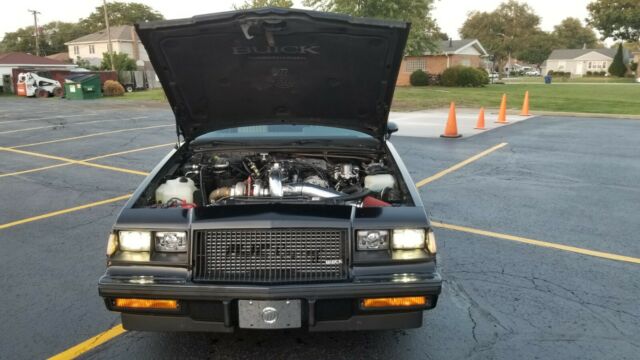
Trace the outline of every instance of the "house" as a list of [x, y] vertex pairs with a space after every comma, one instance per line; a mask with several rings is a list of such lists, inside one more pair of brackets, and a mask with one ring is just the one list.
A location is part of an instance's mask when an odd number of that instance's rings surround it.
[[[68, 47], [68, 53], [75, 63], [78, 58], [89, 61], [91, 65], [100, 66], [104, 53], [108, 52], [108, 41], [109, 38], [106, 29], [95, 33], [89, 34], [65, 43]], [[139, 65], [144, 65], [146, 69], [151, 69], [147, 52], [138, 37], [133, 26], [129, 25], [122, 25], [110, 27], [111, 42], [113, 47], [113, 51], [117, 53], [124, 53], [134, 60], [139, 61]]]
[[66, 63], [65, 62], [45, 57], [41, 57], [25, 53], [15, 52], [10, 52], [8, 53], [0, 53], [0, 79], [4, 78], [4, 76], [11, 75], [14, 68], [26, 69], [34, 71], [53, 70], [68, 70], [78, 67], [74, 64]]
[[488, 55], [488, 53], [477, 39], [465, 39], [461, 40], [447, 40], [439, 42], [437, 49], [419, 56], [406, 56], [402, 62], [398, 79], [396, 84], [400, 86], [405, 86], [410, 85], [410, 75], [415, 71], [419, 69], [431, 74], [440, 74], [447, 68], [457, 65], [461, 65], [475, 67], [485, 67], [484, 60]]
[[[617, 47], [610, 49], [605, 48], [597, 49], [557, 49], [552, 52], [549, 57], [542, 66], [542, 74], [546, 74], [550, 71], [555, 71], [569, 72], [573, 76], [584, 76], [588, 72], [607, 72], [617, 51]], [[623, 55], [625, 64], [629, 64], [630, 55], [628, 50], [624, 49]]]
[[69, 56], [67, 52], [59, 52], [61, 53], [57, 53], [46, 56], [46, 58], [52, 59], [60, 61], [67, 63], [72, 63], [72, 59]]

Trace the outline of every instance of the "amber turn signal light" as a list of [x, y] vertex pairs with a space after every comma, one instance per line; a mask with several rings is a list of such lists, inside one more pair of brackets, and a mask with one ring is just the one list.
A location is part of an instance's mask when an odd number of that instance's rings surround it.
[[381, 298], [371, 298], [363, 299], [362, 304], [363, 308], [378, 308], [401, 307], [407, 307], [422, 306], [426, 305], [426, 297], [422, 296], [416, 296], [412, 297], [403, 297]]
[[147, 299], [125, 298], [117, 298], [113, 300], [115, 306], [121, 308], [146, 309], [153, 309], [174, 310], [178, 309], [178, 300], [169, 300]]

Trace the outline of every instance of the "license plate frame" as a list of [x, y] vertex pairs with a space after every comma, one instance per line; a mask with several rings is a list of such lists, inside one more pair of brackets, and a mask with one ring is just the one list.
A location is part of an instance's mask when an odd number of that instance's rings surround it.
[[297, 299], [289, 300], [238, 300], [238, 323], [240, 328], [251, 329], [277, 329], [300, 328], [302, 325], [302, 307], [301, 300]]

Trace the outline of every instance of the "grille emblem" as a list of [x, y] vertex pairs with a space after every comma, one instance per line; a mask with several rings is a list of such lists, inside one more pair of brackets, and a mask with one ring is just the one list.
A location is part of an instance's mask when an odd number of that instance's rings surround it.
[[265, 307], [262, 311], [262, 317], [264, 322], [268, 324], [272, 324], [276, 322], [278, 317], [278, 310], [272, 307]]

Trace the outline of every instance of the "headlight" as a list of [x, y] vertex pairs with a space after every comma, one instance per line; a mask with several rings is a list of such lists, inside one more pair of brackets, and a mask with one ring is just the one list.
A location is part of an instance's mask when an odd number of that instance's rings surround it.
[[425, 248], [425, 229], [393, 229], [392, 245], [393, 249], [421, 249]]
[[186, 232], [155, 232], [155, 250], [159, 252], [187, 252], [187, 240]]
[[437, 247], [436, 238], [434, 233], [432, 229], [428, 229], [427, 236], [427, 249], [431, 254], [435, 255], [437, 252]]
[[389, 232], [386, 230], [358, 230], [357, 233], [357, 250], [385, 250], [389, 248]]
[[150, 250], [151, 238], [151, 233], [147, 231], [119, 231], [119, 244], [120, 250], [126, 251], [147, 252]]

